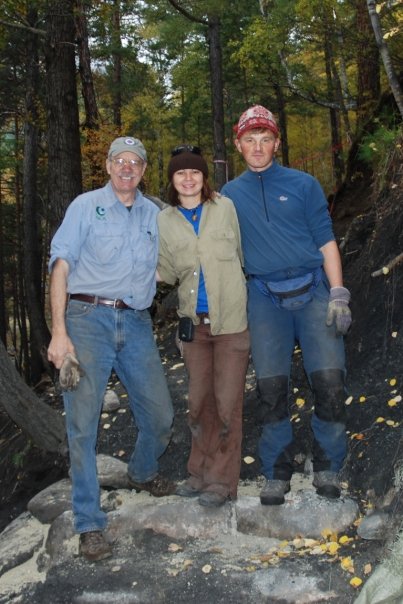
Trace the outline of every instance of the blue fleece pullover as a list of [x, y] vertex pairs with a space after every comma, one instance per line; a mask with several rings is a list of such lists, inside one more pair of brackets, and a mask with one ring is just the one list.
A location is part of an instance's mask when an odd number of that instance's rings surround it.
[[240, 226], [246, 274], [265, 276], [276, 279], [287, 278], [321, 266], [323, 262], [323, 256], [319, 249], [334, 238], [327, 202], [319, 182], [307, 173], [281, 166], [274, 161], [267, 170], [259, 172], [248, 170], [224, 186], [221, 192], [232, 200], [236, 209]]

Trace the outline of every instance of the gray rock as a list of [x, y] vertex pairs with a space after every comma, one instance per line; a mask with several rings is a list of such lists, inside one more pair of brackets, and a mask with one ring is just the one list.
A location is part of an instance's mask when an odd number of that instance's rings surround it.
[[263, 506], [257, 497], [245, 497], [238, 499], [235, 505], [236, 510], [237, 528], [239, 532], [283, 539], [290, 539], [298, 535], [314, 538], [320, 538], [322, 530], [327, 529], [337, 532], [344, 530], [354, 521], [358, 514], [358, 505], [349, 498], [341, 498], [337, 500], [329, 500], [319, 496], [314, 491], [302, 491], [295, 493], [287, 494], [285, 504], [277, 506]]
[[61, 562], [77, 554], [78, 548], [78, 538], [75, 533], [73, 521], [73, 513], [70, 511], [65, 511], [54, 520], [49, 530], [45, 545], [45, 551], [48, 558], [47, 567], [52, 566]]
[[22, 564], [31, 558], [35, 552], [39, 550], [43, 543], [44, 537], [44, 532], [42, 524], [28, 512], [25, 512], [7, 526], [0, 535], [0, 576], [10, 569]]
[[103, 401], [103, 406], [102, 411], [106, 413], [109, 413], [117, 410], [120, 406], [120, 402], [118, 397], [116, 393], [112, 390], [107, 390], [105, 393]]
[[258, 595], [254, 601], [259, 602], [271, 602], [269, 603], [281, 602], [281, 604], [303, 604], [323, 602], [334, 599], [338, 595], [332, 591], [325, 592], [318, 587], [318, 578], [306, 576], [305, 574], [290, 574], [290, 572], [279, 568], [266, 571], [259, 571], [254, 575], [253, 584], [253, 589]]
[[381, 511], [377, 511], [364, 517], [357, 530], [357, 533], [361, 538], [369, 540], [382, 540], [386, 539], [389, 533], [389, 529], [392, 519], [390, 514]]
[[158, 533], [164, 534], [173, 538], [195, 537], [203, 539], [209, 539], [221, 534], [231, 532], [233, 509], [231, 505], [227, 504], [217, 509], [203, 508], [194, 500], [181, 498], [166, 497], [163, 502], [158, 502], [154, 499], [149, 503], [141, 504], [131, 503], [108, 515], [109, 525], [108, 531], [113, 538], [141, 529], [151, 529]]
[[127, 473], [127, 464], [120, 460], [110, 456], [99, 454], [97, 457], [97, 470], [99, 483], [101, 486], [113, 488], [129, 488]]
[[71, 483], [69, 479], [64, 479], [51, 485], [34, 496], [28, 503], [27, 508], [39, 521], [45, 524], [50, 524], [56, 518], [65, 511], [71, 509]]

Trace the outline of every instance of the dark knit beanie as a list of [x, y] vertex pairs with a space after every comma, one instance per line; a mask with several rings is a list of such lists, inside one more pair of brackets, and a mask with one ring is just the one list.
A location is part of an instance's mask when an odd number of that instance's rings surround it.
[[179, 170], [188, 169], [195, 169], [201, 171], [206, 178], [208, 178], [208, 167], [206, 162], [204, 158], [199, 154], [186, 151], [173, 156], [170, 160], [167, 171], [169, 180], [171, 181], [174, 173]]

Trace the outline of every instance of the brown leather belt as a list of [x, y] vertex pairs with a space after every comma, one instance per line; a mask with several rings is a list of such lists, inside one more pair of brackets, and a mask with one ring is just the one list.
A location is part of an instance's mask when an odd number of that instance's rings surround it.
[[196, 313], [197, 315], [200, 319], [201, 323], [206, 324], [210, 324], [210, 319], [208, 313], [204, 312], [200, 313]]
[[129, 309], [134, 310], [123, 301], [124, 300], [118, 299], [109, 299], [93, 295], [89, 295], [85, 294], [76, 293], [74, 294], [69, 294], [69, 299], [77, 300], [91, 304], [96, 305], [100, 305], [112, 307], [116, 309]]

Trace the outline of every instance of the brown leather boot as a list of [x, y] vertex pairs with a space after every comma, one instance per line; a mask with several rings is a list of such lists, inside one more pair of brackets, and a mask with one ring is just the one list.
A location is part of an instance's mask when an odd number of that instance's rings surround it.
[[104, 534], [100, 531], [91, 531], [80, 534], [79, 549], [80, 554], [90, 561], [98, 561], [110, 557], [112, 554], [112, 549], [109, 543], [105, 539]]

